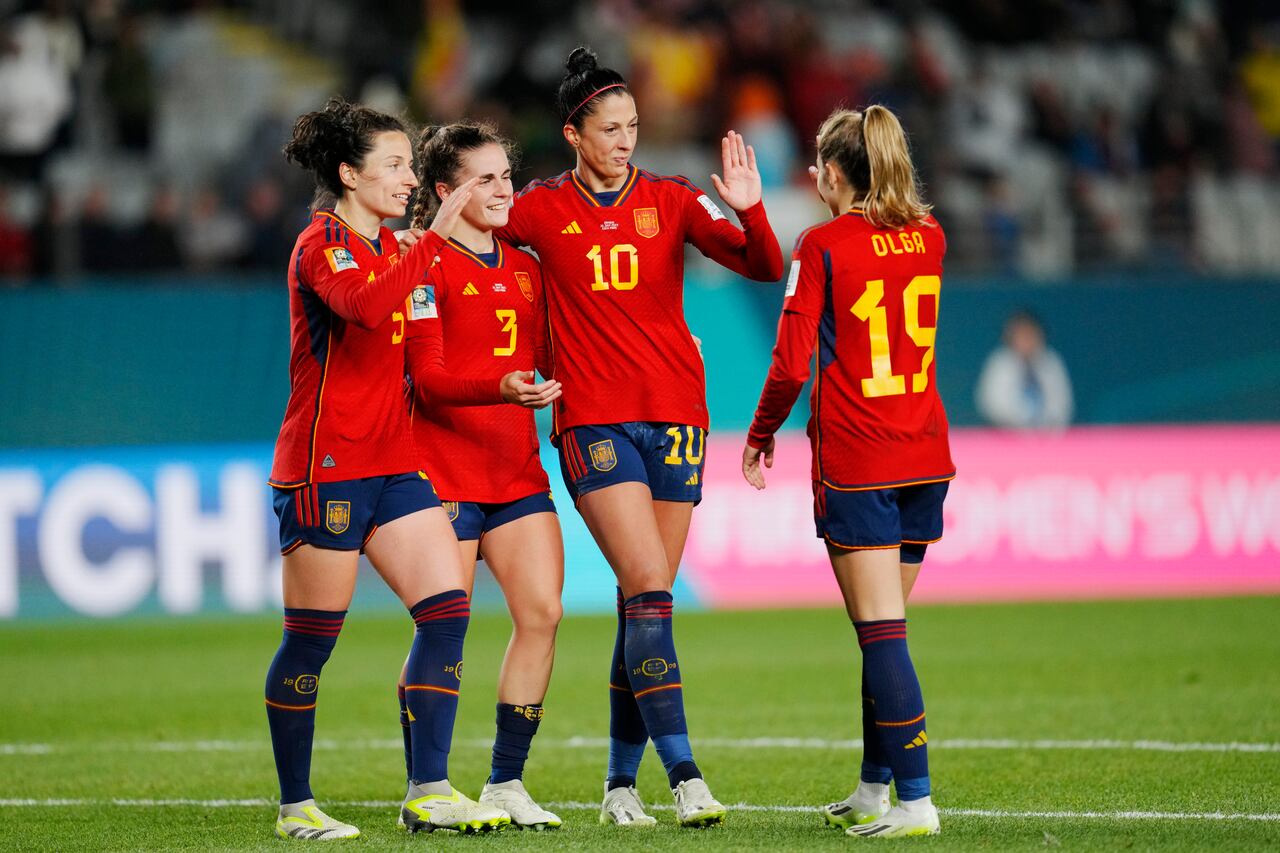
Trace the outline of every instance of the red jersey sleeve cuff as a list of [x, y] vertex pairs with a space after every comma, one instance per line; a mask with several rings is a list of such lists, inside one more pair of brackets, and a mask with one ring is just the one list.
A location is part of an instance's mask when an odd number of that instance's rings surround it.
[[760, 430], [757, 426], [753, 425], [749, 431], [746, 442], [751, 448], [762, 451], [773, 437], [773, 433]]

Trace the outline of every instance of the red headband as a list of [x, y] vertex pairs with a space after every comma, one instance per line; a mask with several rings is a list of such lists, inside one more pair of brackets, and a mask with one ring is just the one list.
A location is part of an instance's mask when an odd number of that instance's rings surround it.
[[571, 111], [565, 121], [568, 122], [576, 113], [579, 110], [594, 98], [603, 92], [613, 88], [625, 87], [626, 83], [616, 83], [601, 88], [597, 90], [590, 95]]

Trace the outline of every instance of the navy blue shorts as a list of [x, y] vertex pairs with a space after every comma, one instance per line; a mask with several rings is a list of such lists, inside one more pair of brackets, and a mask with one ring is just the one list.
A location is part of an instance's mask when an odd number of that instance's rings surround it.
[[891, 488], [845, 491], [815, 483], [815, 517], [817, 536], [832, 545], [846, 550], [881, 549], [902, 547], [901, 562], [921, 563], [927, 545], [941, 539], [943, 531], [943, 503], [949, 487], [949, 481]]
[[282, 554], [288, 554], [302, 544], [333, 550], [361, 550], [379, 526], [417, 511], [442, 506], [432, 484], [423, 472], [410, 473], [314, 484], [289, 490], [274, 488], [274, 509], [280, 521], [280, 545]]
[[482, 535], [502, 525], [532, 514], [547, 512], [555, 513], [556, 509], [550, 492], [540, 492], [533, 495], [504, 503], [482, 503], [459, 501], [444, 501], [443, 505], [453, 526], [458, 541], [479, 540]]
[[706, 431], [698, 427], [676, 424], [633, 421], [615, 424], [578, 426], [565, 431], [559, 438], [561, 472], [566, 486], [575, 503], [585, 494], [609, 486], [625, 482], [640, 482], [648, 485], [654, 500], [697, 503], [701, 501], [706, 439]]

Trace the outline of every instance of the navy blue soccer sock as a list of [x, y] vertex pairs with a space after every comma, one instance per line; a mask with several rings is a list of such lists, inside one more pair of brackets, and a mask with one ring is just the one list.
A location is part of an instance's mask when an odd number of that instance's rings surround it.
[[674, 644], [672, 625], [672, 594], [664, 591], [651, 591], [632, 597], [625, 602], [626, 631], [624, 652], [629, 682], [647, 730], [664, 765], [671, 788], [690, 778], [702, 778], [691, 751], [684, 712], [681, 679]]
[[609, 788], [634, 786], [648, 738], [648, 732], [628, 679], [625, 655], [626, 620], [624, 603], [621, 589], [617, 587], [617, 629], [610, 671], [610, 738], [607, 783]]
[[887, 764], [891, 769], [900, 802], [915, 800], [930, 795], [925, 712], [920, 686], [908, 650], [905, 619], [854, 622], [863, 656], [866, 690], [874, 701], [875, 725]]
[[283, 804], [298, 802], [312, 798], [309, 780], [319, 676], [335, 645], [347, 611], [327, 611], [285, 608], [282, 642], [268, 670], [265, 687], [266, 709]]
[[405, 686], [397, 685], [397, 692], [400, 711], [399, 717], [402, 730], [406, 771], [406, 780], [410, 780], [412, 775], [412, 740]]
[[865, 657], [864, 656], [861, 680], [863, 748], [863, 759], [860, 771], [860, 779], [864, 782], [880, 784], [889, 784], [892, 780], [893, 774], [888, 764], [875, 722], [875, 700], [868, 692]]
[[469, 599], [465, 591], [456, 588], [424, 599], [409, 609], [417, 628], [408, 658], [405, 692], [411, 744], [411, 764], [410, 781], [415, 784], [439, 781], [447, 779], [448, 759], [456, 715], [462, 672], [463, 645], [469, 618]]
[[497, 703], [496, 734], [492, 752], [490, 783], [499, 783], [521, 779], [533, 738], [537, 731], [544, 712], [542, 704], [520, 705]]

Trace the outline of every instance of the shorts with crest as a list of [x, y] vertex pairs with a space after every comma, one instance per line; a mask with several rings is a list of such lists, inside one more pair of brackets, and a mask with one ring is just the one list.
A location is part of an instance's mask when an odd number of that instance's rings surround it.
[[423, 472], [410, 473], [313, 484], [290, 489], [274, 488], [274, 508], [280, 522], [280, 546], [282, 554], [287, 554], [303, 544], [333, 550], [362, 550], [378, 527], [420, 510], [439, 507], [441, 503], [430, 481]]
[[917, 563], [922, 562], [927, 545], [940, 540], [943, 532], [943, 504], [950, 482], [945, 481], [888, 488], [843, 490], [814, 482], [816, 528], [818, 537], [841, 550], [860, 550], [901, 548], [901, 563]]
[[461, 501], [444, 501], [443, 506], [447, 513], [459, 541], [478, 540], [486, 533], [502, 525], [528, 515], [545, 512], [555, 513], [556, 509], [550, 492], [541, 492], [513, 501], [498, 503], [481, 503]]
[[623, 482], [645, 482], [655, 500], [697, 503], [701, 501], [706, 438], [706, 431], [698, 427], [678, 424], [635, 421], [613, 424], [579, 426], [566, 430], [558, 437], [562, 477], [576, 505], [583, 494]]

